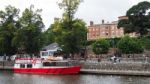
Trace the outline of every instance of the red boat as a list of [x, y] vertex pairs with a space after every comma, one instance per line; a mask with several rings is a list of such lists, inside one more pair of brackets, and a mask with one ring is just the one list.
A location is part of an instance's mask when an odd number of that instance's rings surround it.
[[32, 59], [23, 58], [19, 59], [16, 59], [16, 62], [14, 66], [14, 72], [17, 73], [24, 73], [39, 74], [74, 74], [79, 73], [80, 69], [80, 66], [75, 66], [71, 65], [68, 61], [61, 60], [63, 61], [53, 61], [38, 59]]
[[74, 74], [79, 73], [81, 67], [77, 65], [72, 65], [71, 62], [65, 60], [64, 61], [62, 57], [54, 57], [53, 55], [55, 51], [49, 50], [45, 51], [42, 51], [41, 54], [41, 58], [24, 58], [16, 59], [15, 61], [14, 68], [14, 72], [17, 73], [24, 73], [39, 74]]

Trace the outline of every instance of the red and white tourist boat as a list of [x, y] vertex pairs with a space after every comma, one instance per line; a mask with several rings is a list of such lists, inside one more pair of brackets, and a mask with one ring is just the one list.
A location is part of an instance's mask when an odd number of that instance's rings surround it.
[[41, 54], [41, 58], [19, 58], [15, 60], [14, 68], [14, 72], [17, 73], [24, 73], [39, 74], [74, 74], [79, 73], [81, 67], [77, 65], [71, 65], [69, 61], [63, 60], [62, 57], [58, 57], [48, 56], [53, 54], [53, 51], [42, 51]]

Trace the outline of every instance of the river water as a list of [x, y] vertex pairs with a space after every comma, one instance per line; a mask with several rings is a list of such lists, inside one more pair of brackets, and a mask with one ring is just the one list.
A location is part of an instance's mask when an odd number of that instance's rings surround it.
[[122, 76], [106, 75], [89, 75], [85, 74], [71, 75], [40, 75], [24, 74], [18, 74], [8, 71], [1, 71], [0, 69], [0, 84], [150, 84], [150, 77], [130, 76]]

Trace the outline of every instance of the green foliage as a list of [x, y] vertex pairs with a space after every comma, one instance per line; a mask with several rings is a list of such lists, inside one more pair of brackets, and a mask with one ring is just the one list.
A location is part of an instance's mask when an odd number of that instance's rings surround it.
[[48, 31], [50, 32], [52, 36], [51, 39], [58, 43], [62, 49], [64, 53], [69, 54], [73, 55], [72, 56], [76, 53], [79, 53], [81, 49], [85, 46], [86, 42], [86, 38], [87, 30], [85, 22], [80, 19], [74, 19], [74, 15], [81, 1], [82, 0], [62, 0], [61, 4], [60, 2], [59, 4], [60, 8], [64, 9], [64, 11], [63, 18], [59, 20], [54, 22], [55, 23], [51, 25]]
[[93, 52], [97, 55], [101, 54], [105, 54], [108, 53], [109, 47], [110, 45], [108, 41], [104, 39], [99, 39], [101, 40], [97, 40], [94, 44], [93, 42], [92, 48]]
[[83, 21], [79, 19], [75, 19], [74, 21], [73, 19], [71, 26], [72, 24], [72, 29], [68, 28], [67, 24], [68, 25], [65, 21], [62, 20], [58, 21], [57, 21], [53, 24], [52, 24], [50, 28], [53, 34], [54, 34], [54, 38], [55, 42], [57, 42], [62, 48], [64, 52], [64, 53], [71, 54], [77, 53], [83, 48], [84, 44], [86, 41], [86, 37], [87, 29], [85, 25], [85, 21], [84, 23]]
[[33, 6], [31, 5], [29, 9], [27, 7], [22, 14], [22, 16], [19, 20], [20, 24], [20, 29], [18, 29], [13, 40], [13, 45], [17, 46], [18, 47], [18, 51], [24, 51], [29, 54], [38, 53], [40, 49], [41, 48], [43, 43], [41, 42], [43, 42], [42, 39], [43, 41], [42, 36], [42, 29], [44, 26], [43, 22], [42, 21], [41, 15], [39, 13], [42, 11], [38, 9], [35, 11], [33, 11]]
[[62, 26], [63, 22], [61, 20], [55, 21], [54, 24], [52, 24], [48, 30], [50, 33], [51, 31], [52, 36], [53, 36], [55, 37], [51, 39], [54, 39], [54, 41], [59, 43], [59, 40], [61, 43], [60, 39], [62, 38], [62, 34], [64, 33], [62, 29], [63, 29]]
[[86, 42], [86, 46], [92, 45], [95, 41], [96, 40], [90, 40]]
[[51, 29], [53, 28], [50, 28], [44, 32], [43, 33], [42, 35], [43, 39], [44, 43], [43, 41], [44, 44], [42, 45], [46, 45], [45, 46], [55, 42], [54, 37], [54, 35]]
[[134, 32], [140, 33], [142, 35], [146, 35], [148, 32], [149, 27], [150, 29], [150, 19], [149, 21], [150, 17], [150, 11], [149, 13], [150, 7], [150, 2], [144, 1], [142, 2], [141, 2], [136, 5], [135, 5], [128, 10], [126, 14], [126, 16], [129, 18], [125, 20], [125, 19], [119, 21], [118, 25], [119, 27], [123, 27], [125, 28], [125, 32], [127, 33]]
[[150, 38], [146, 37], [142, 37], [141, 39], [140, 37], [140, 41], [141, 41], [143, 46], [144, 46], [145, 49], [150, 50]]
[[73, 19], [75, 12], [76, 12], [79, 5], [83, 0], [62, 0], [62, 2], [58, 4], [60, 8], [64, 9], [65, 13], [64, 11], [64, 15], [63, 13], [65, 19], [69, 21], [71, 21]]
[[110, 47], [112, 47], [112, 48], [117, 46], [117, 44], [120, 39], [121, 38], [110, 38], [106, 40], [110, 41], [108, 42], [110, 43]]
[[63, 25], [64, 29], [63, 27], [63, 33], [61, 41], [62, 42], [61, 45], [63, 45], [62, 49], [66, 52], [73, 53], [71, 54], [78, 53], [80, 51], [83, 46], [83, 44], [86, 40], [86, 34], [87, 32], [85, 24], [82, 20], [77, 19], [73, 21], [72, 24], [72, 29], [71, 30], [65, 29], [65, 26], [66, 24]]
[[120, 41], [119, 40], [117, 47], [118, 45], [118, 48], [122, 53], [127, 54], [141, 53], [142, 53], [144, 49], [141, 43], [138, 39], [134, 39], [128, 36], [123, 37]]
[[[110, 47], [112, 47], [112, 48], [117, 46], [118, 41], [122, 38], [107, 38], [104, 40], [106, 40], [110, 43]], [[90, 40], [86, 42], [86, 44], [87, 46], [91, 45], [97, 41], [95, 40]]]
[[15, 53], [16, 51], [16, 46], [13, 46], [12, 44], [12, 40], [14, 37], [14, 35], [17, 30], [19, 25], [18, 26], [18, 21], [17, 21], [19, 17], [18, 14], [19, 16], [19, 9], [16, 8], [11, 6], [7, 6], [4, 11], [0, 11], [0, 20], [1, 18], [0, 27], [0, 51], [1, 55], [7, 54], [5, 55], [11, 55]]

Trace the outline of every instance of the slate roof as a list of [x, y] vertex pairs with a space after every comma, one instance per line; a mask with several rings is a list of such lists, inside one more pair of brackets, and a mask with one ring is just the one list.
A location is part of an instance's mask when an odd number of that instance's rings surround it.
[[51, 43], [53, 44], [49, 44], [49, 45], [42, 48], [42, 50], [56, 50], [60, 48], [58, 44], [56, 43]]

